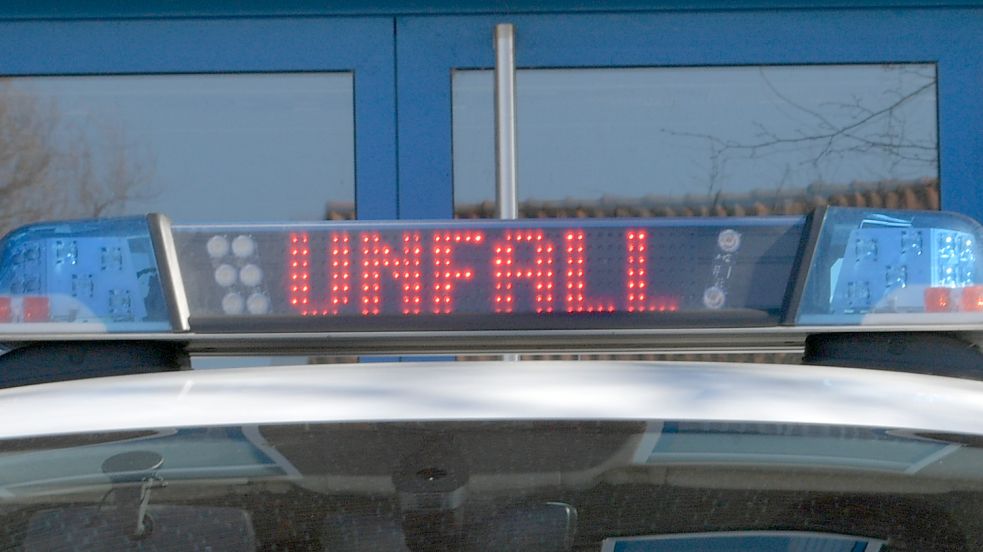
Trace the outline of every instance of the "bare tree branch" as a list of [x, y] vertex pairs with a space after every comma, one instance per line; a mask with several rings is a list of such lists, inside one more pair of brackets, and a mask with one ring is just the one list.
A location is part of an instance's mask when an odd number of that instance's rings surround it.
[[10, 78], [0, 80], [0, 233], [4, 233], [17, 226], [40, 219], [94, 217], [117, 214], [124, 210], [128, 200], [155, 194], [148, 186], [152, 176], [147, 156], [140, 156], [128, 142], [122, 130], [105, 122], [101, 125], [74, 125], [63, 117], [54, 103], [44, 103]]
[[[762, 158], [766, 156], [797, 154], [799, 158], [798, 164], [810, 166], [819, 172], [823, 160], [834, 156], [841, 158], [849, 155], [875, 153], [882, 155], [885, 163], [895, 169], [902, 163], [914, 163], [935, 166], [937, 162], [937, 147], [935, 139], [925, 140], [913, 139], [908, 133], [908, 122], [902, 109], [913, 100], [936, 90], [935, 74], [902, 68], [909, 81], [913, 78], [921, 80], [914, 86], [903, 86], [899, 81], [898, 88], [883, 91], [888, 102], [871, 107], [855, 94], [847, 102], [826, 102], [817, 107], [804, 104], [781, 91], [770, 79], [765, 68], [760, 68], [760, 75], [764, 86], [779, 102], [776, 107], [798, 126], [795, 130], [779, 133], [762, 120], [752, 122], [751, 140], [728, 139], [714, 134], [699, 132], [688, 132], [664, 128], [660, 132], [673, 136], [698, 139], [706, 142], [711, 147], [708, 183], [708, 195], [720, 190], [721, 170], [717, 165], [732, 160]], [[791, 174], [789, 164], [785, 162], [785, 172], [779, 187], [787, 185]]]

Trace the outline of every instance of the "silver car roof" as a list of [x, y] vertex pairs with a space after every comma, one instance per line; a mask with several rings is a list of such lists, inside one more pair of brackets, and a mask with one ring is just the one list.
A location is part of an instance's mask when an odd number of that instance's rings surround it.
[[643, 419], [799, 423], [908, 428], [922, 430], [983, 434], [983, 382], [942, 377], [871, 370], [763, 364], [617, 362], [586, 361], [564, 362], [521, 361], [517, 362], [453, 362], [287, 366], [186, 371], [79, 380], [0, 390], [0, 438], [145, 428], [309, 422], [544, 419], [614, 420]]

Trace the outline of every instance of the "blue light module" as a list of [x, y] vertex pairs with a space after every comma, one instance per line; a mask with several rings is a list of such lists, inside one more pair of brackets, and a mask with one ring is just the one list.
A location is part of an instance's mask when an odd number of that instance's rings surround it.
[[797, 319], [798, 324], [870, 325], [879, 324], [953, 324], [983, 321], [983, 250], [980, 245], [983, 233], [979, 224], [972, 220], [953, 213], [866, 210], [862, 209], [828, 209], [815, 248], [802, 303]]
[[165, 331], [171, 329], [146, 217], [106, 220], [35, 224], [18, 229], [4, 238], [0, 252], [0, 333], [43, 332], [55, 333]]

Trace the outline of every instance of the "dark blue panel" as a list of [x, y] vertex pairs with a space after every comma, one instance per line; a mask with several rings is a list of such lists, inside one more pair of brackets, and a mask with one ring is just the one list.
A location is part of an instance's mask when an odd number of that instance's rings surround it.
[[352, 19], [112, 21], [9, 22], [0, 24], [0, 74], [4, 75], [265, 72], [298, 71], [353, 71], [355, 76], [356, 198], [359, 217], [367, 218], [392, 218], [396, 216], [395, 129], [395, 102], [393, 56], [393, 24], [391, 19]]
[[953, 36], [953, 48], [966, 48], [942, 60], [939, 65], [939, 95], [940, 163], [942, 208], [965, 213], [979, 220], [983, 220], [983, 55], [983, 21], [974, 21], [976, 36]]
[[940, 147], [943, 207], [983, 219], [983, 74], [983, 10], [826, 10], [818, 11], [633, 14], [542, 16], [401, 18], [398, 22], [398, 59], [400, 158], [400, 212], [402, 217], [425, 218], [448, 217], [452, 214], [450, 88], [453, 68], [490, 68], [493, 64], [492, 27], [498, 21], [517, 24], [517, 62], [520, 67], [582, 67], [917, 62], [939, 62]]
[[66, 2], [62, 0], [10, 0], [0, 5], [0, 18], [9, 19], [41, 18], [46, 19], [89, 18], [291, 16], [330, 15], [441, 15], [507, 13], [540, 13], [691, 10], [776, 9], [832, 7], [861, 8], [881, 7], [972, 6], [978, 4], [978, 0], [610, 0], [600, 3], [595, 0], [347, 0], [283, 0], [279, 2], [264, 0], [227, 0], [204, 2], [197, 0], [144, 0], [123, 2], [116, 0], [94, 0], [86, 2]]

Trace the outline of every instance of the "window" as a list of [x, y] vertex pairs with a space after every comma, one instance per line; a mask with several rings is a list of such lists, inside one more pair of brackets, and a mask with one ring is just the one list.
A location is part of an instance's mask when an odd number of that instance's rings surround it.
[[0, 220], [6, 229], [38, 219], [94, 217], [162, 212], [179, 221], [317, 220], [334, 213], [354, 212], [354, 150], [353, 77], [351, 73], [249, 74], [21, 77], [0, 79], [0, 168], [7, 180]]
[[[519, 71], [517, 85], [518, 180], [521, 216], [734, 216], [803, 213], [824, 204], [920, 209], [939, 209], [936, 68], [929, 64], [885, 64], [653, 68], [540, 69]], [[460, 217], [493, 216], [494, 182], [493, 76], [491, 71], [456, 71], [453, 76], [454, 213]]]
[[887, 428], [769, 423], [722, 423], [691, 421], [430, 421], [237, 425], [42, 436], [3, 440], [0, 550], [49, 550], [80, 542], [119, 548], [141, 539], [151, 548], [223, 546], [235, 550], [297, 549], [390, 550], [606, 550], [627, 551], [700, 550], [879, 550], [886, 541], [893, 550], [976, 551], [981, 542], [978, 438], [955, 433], [931, 434]]

